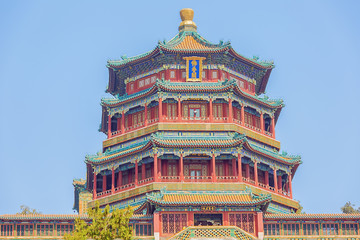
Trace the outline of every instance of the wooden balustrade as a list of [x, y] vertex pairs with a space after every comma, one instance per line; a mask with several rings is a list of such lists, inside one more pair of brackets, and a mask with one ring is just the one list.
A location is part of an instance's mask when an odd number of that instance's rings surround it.
[[139, 183], [138, 181], [139, 185], [145, 184], [151, 182], [155, 181], [154, 180], [154, 178], [152, 177], [148, 178], [147, 178], [140, 180], [139, 179]]

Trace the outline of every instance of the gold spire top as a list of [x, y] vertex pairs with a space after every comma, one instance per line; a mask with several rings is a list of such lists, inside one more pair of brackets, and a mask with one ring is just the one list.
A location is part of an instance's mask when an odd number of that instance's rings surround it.
[[180, 11], [180, 16], [182, 21], [180, 24], [179, 29], [180, 33], [182, 31], [195, 31], [197, 30], [197, 26], [196, 25], [193, 21], [194, 12], [193, 9], [189, 8], [185, 8]]

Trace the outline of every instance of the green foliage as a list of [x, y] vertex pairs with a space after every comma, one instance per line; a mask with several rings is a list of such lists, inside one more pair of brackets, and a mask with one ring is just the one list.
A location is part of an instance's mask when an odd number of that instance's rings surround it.
[[300, 201], [298, 201], [299, 205], [299, 207], [296, 212], [296, 214], [307, 214], [305, 213], [307, 212], [303, 211], [303, 207], [300, 203]]
[[99, 204], [94, 208], [88, 210], [88, 215], [91, 220], [89, 224], [83, 220], [79, 219], [76, 219], [75, 224], [75, 230], [69, 235], [65, 235], [64, 240], [84, 240], [88, 239], [103, 240], [108, 240], [119, 239], [128, 240], [132, 239], [132, 229], [128, 226], [130, 218], [133, 213], [132, 209], [129, 206], [127, 209], [121, 210], [117, 209], [110, 213], [108, 204], [104, 209], [100, 209]]
[[35, 209], [32, 209], [29, 207], [25, 205], [21, 205], [20, 207], [21, 211], [18, 213], [16, 214], [26, 214], [24, 215], [29, 214], [43, 214]]
[[346, 214], [360, 213], [360, 207], [357, 209], [353, 208], [355, 207], [354, 203], [353, 205], [350, 201], [348, 202], [342, 207], [341, 206], [341, 211]]

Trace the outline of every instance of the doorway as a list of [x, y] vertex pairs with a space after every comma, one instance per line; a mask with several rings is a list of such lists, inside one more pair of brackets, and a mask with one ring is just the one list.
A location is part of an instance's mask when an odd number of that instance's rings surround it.
[[222, 214], [194, 214], [194, 225], [197, 226], [221, 226], [222, 224]]

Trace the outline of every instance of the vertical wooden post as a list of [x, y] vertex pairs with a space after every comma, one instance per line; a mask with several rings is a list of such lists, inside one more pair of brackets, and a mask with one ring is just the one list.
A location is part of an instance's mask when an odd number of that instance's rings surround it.
[[265, 171], [265, 185], [268, 186], [269, 186], [269, 172], [267, 171]]
[[182, 121], [181, 106], [181, 100], [179, 97], [178, 100], [177, 108], [178, 114], [178, 120], [179, 122]]
[[249, 164], [245, 164], [245, 178], [250, 179], [250, 165]]
[[154, 154], [154, 181], [157, 182], [158, 180], [158, 163], [157, 154]]
[[159, 240], [160, 238], [160, 216], [159, 212], [155, 211], [153, 214], [154, 231], [154, 240]]
[[209, 100], [209, 118], [210, 122], [213, 122], [213, 102], [211, 97]]
[[234, 158], [232, 158], [232, 176], [236, 176], [236, 159]]
[[257, 227], [257, 235], [258, 239], [262, 240], [264, 237], [263, 215], [263, 212], [258, 212], [256, 213], [257, 225], [256, 223]]
[[243, 178], [242, 180], [242, 164], [241, 155], [242, 154], [238, 153], [238, 181], [241, 182], [242, 182]]
[[107, 184], [107, 178], [106, 177], [108, 176], [104, 175], [103, 176], [102, 191], [103, 192], [107, 190], [106, 188]]
[[159, 122], [162, 122], [163, 118], [163, 107], [162, 109], [163, 105], [162, 102], [162, 98], [159, 98], [158, 103], [159, 101], [159, 107], [158, 105], [159, 112], [158, 110], [159, 118]]
[[279, 191], [277, 192], [281, 192], [282, 190], [282, 176], [277, 176], [278, 184], [278, 189]]
[[111, 185], [112, 183], [111, 188], [111, 193], [113, 194], [114, 193], [115, 185], [115, 176], [114, 167], [112, 167], [112, 181]]
[[212, 167], [212, 182], [216, 182], [216, 167], [215, 158], [215, 154], [212, 154], [211, 167], [212, 165], [211, 169]]
[[95, 200], [97, 196], [97, 175], [95, 171], [94, 170], [93, 183], [93, 199]]
[[183, 154], [180, 155], [180, 160], [179, 164], [180, 166], [179, 167], [180, 171], [179, 176], [180, 174], [180, 181], [182, 182], [184, 180], [183, 165], [184, 165], [183, 162]]
[[290, 194], [290, 198], [292, 198], [292, 177], [290, 172], [288, 176], [288, 181]]
[[241, 125], [244, 126], [245, 122], [245, 115], [244, 104], [242, 104], [241, 107]]
[[261, 112], [260, 117], [260, 125], [261, 133], [264, 134], [265, 133], [264, 128], [264, 123], [263, 112]]
[[144, 163], [142, 163], [141, 176], [141, 177], [143, 181], [146, 177], [146, 164]]
[[122, 172], [121, 169], [118, 173], [118, 182], [117, 187], [118, 187], [122, 186]]
[[271, 118], [271, 126], [270, 131], [271, 129], [272, 138], [276, 139], [275, 138], [275, 116]]
[[121, 119], [119, 118], [117, 118], [117, 129], [115, 130], [120, 131], [121, 129]]
[[231, 123], [233, 122], [233, 112], [232, 103], [232, 99], [229, 98], [228, 105], [229, 110], [228, 113], [229, 111], [228, 122]]
[[230, 175], [229, 172], [229, 164], [227, 160], [225, 162], [225, 176], [229, 176]]
[[148, 124], [148, 114], [147, 116], [148, 112], [147, 107], [147, 103], [145, 103], [145, 107], [144, 112], [145, 110], [144, 115], [144, 119], [145, 117], [144, 122], [144, 123], [145, 128]]
[[189, 212], [188, 215], [188, 226], [193, 226], [194, 224], [194, 213], [193, 212]]
[[228, 212], [223, 212], [223, 226], [229, 226], [229, 216]]
[[108, 138], [111, 138], [111, 132], [112, 134], [111, 127], [111, 115], [109, 115], [108, 118]]
[[258, 171], [257, 166], [257, 162], [255, 159], [254, 164], [254, 175], [255, 185], [258, 186]]
[[162, 171], [162, 159], [160, 158], [158, 158], [158, 181], [161, 181], [161, 179], [162, 173], [161, 175]]
[[135, 180], [134, 183], [136, 187], [138, 184], [138, 161], [135, 161]]
[[124, 134], [125, 132], [125, 113], [123, 110], [121, 117], [121, 133]]
[[273, 191], [278, 192], [277, 176], [277, 171], [275, 167], [273, 172], [275, 173], [273, 173], [274, 185], [275, 190]]

